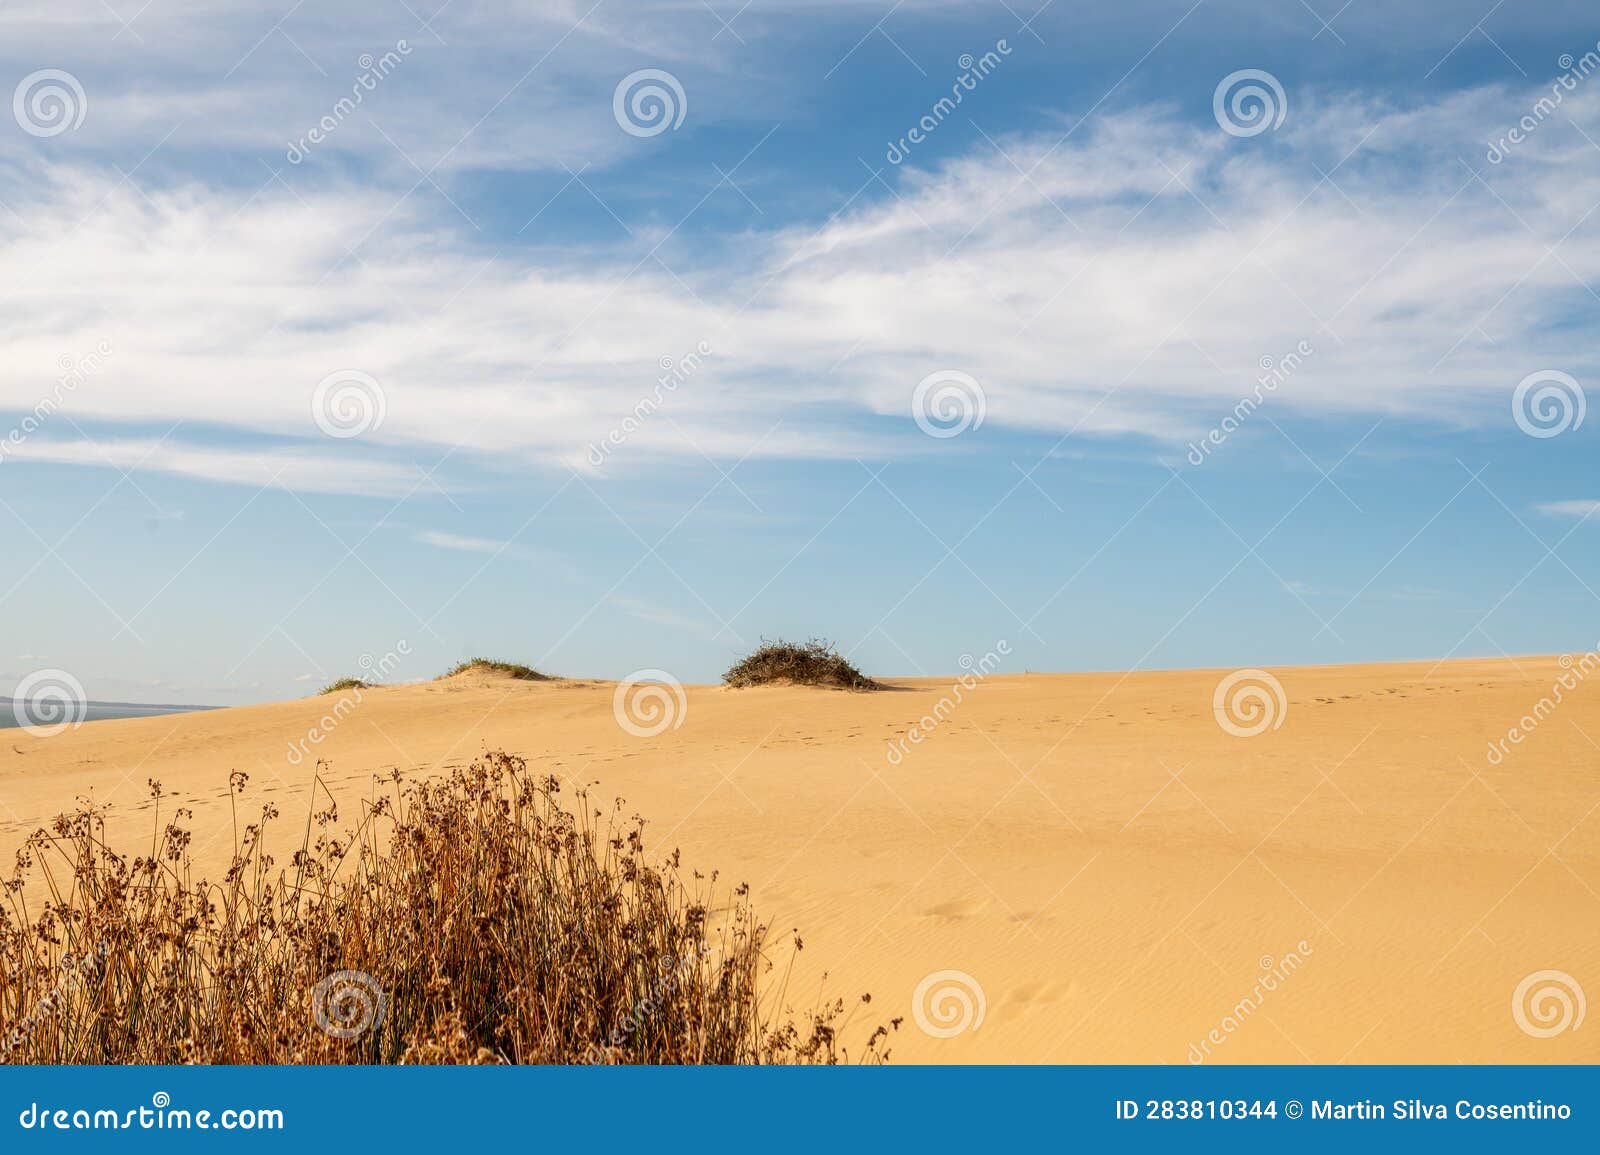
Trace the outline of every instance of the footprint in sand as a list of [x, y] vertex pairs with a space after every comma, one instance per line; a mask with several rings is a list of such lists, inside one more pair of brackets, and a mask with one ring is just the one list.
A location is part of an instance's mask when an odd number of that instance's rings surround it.
[[925, 916], [947, 919], [958, 919], [971, 917], [981, 912], [987, 904], [981, 899], [964, 899], [945, 902], [925, 909], [921, 913]]
[[1050, 1004], [1077, 997], [1084, 992], [1084, 987], [1076, 981], [1054, 983], [1046, 982], [1034, 982], [1026, 983], [1007, 992], [1004, 1001], [1006, 1005], [1018, 1004], [1027, 1005]]

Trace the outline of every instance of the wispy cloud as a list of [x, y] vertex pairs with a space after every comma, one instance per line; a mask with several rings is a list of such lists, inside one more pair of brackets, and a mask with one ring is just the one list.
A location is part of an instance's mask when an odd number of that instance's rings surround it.
[[[5, 460], [164, 473], [208, 481], [297, 491], [401, 497], [424, 484], [422, 472], [414, 467], [334, 454], [331, 447], [293, 446], [261, 448], [232, 445], [201, 445], [171, 439], [125, 438], [68, 440], [53, 436], [28, 439], [7, 446]], [[180, 512], [150, 513], [151, 520], [178, 520], [184, 515]]]
[[628, 616], [644, 621], [673, 628], [688, 630], [704, 630], [708, 627], [705, 622], [681, 615], [667, 608], [645, 600], [629, 596], [613, 595], [607, 600]]
[[417, 541], [440, 548], [464, 552], [494, 555], [510, 551], [517, 548], [513, 543], [486, 538], [460, 535], [444, 532], [430, 530], [419, 532], [416, 536]]
[[569, 558], [558, 552], [517, 541], [510, 541], [478, 536], [464, 535], [443, 531], [425, 530], [415, 534], [414, 539], [419, 543], [440, 549], [484, 556], [488, 558], [505, 558], [539, 563], [542, 572], [570, 581], [581, 581], [582, 574]]
[[[20, 271], [2, 289], [8, 357], [0, 368], [0, 406], [32, 409], [62, 352], [110, 341], [117, 360], [70, 399], [73, 415], [107, 423], [179, 420], [303, 440], [314, 448], [269, 454], [217, 445], [163, 448], [146, 466], [261, 485], [289, 460], [275, 484], [384, 493], [413, 484], [416, 471], [384, 462], [381, 450], [475, 462], [571, 464], [632, 413], [671, 359], [706, 341], [715, 352], [666, 403], [672, 421], [644, 421], [606, 468], [670, 457], [832, 457], [928, 446], [907, 419], [916, 382], [937, 369], [961, 369], [984, 386], [991, 428], [1183, 438], [1202, 430], [1257, 379], [1260, 361], [1308, 341], [1317, 349], [1280, 393], [1285, 408], [1498, 420], [1518, 378], [1552, 365], [1582, 377], [1596, 362], [1583, 329], [1559, 323], [1589, 299], [1580, 282], [1600, 280], [1600, 248], [1565, 240], [1575, 218], [1600, 195], [1600, 150], [1572, 148], [1553, 124], [1498, 168], [1478, 162], [1482, 128], [1524, 108], [1529, 93], [1489, 87], [1397, 112], [1352, 96], [1305, 99], [1271, 146], [1256, 147], [1153, 108], [1102, 117], [1063, 143], [1058, 134], [1002, 136], [932, 171], [901, 170], [895, 196], [867, 196], [828, 224], [754, 232], [734, 255], [663, 249], [660, 263], [602, 253], [482, 256], [465, 221], [373, 187], [265, 188], [250, 200], [200, 183], [144, 192], [100, 169], [48, 161], [0, 187], [0, 266]], [[367, 373], [384, 390], [386, 419], [362, 438], [331, 444], [309, 412], [316, 383], [341, 369]], [[1562, 112], [1600, 135], [1600, 90], [1570, 96]], [[92, 464], [97, 451], [57, 443], [18, 456]]]
[[[453, 172], [478, 168], [550, 169], [609, 162], [629, 143], [611, 122], [608, 86], [629, 69], [630, 46], [615, 35], [615, 27], [641, 8], [628, 0], [593, 3], [443, 5], [429, 22], [414, 8], [378, 0], [355, 0], [335, 13], [314, 6], [247, 1], [199, 13], [149, 5], [114, 15], [109, 5], [65, 16], [60, 4], [14, 0], [0, 11], [0, 71], [13, 79], [40, 67], [39, 60], [68, 61], [87, 89], [91, 112], [73, 138], [76, 150], [92, 155], [141, 157], [160, 139], [177, 144], [155, 156], [148, 168], [159, 170], [170, 158], [206, 150], [264, 155], [286, 172], [288, 146], [334, 112], [335, 101], [351, 96], [359, 76], [372, 74], [372, 60], [406, 45], [402, 64], [362, 93], [360, 114], [343, 119], [314, 155], [416, 177], [413, 163], [445, 180]], [[692, 32], [664, 19], [644, 24], [659, 54], [691, 43]], [[518, 41], [539, 53], [559, 42], [570, 49], [536, 67], [504, 51], [508, 26], [514, 25]], [[25, 152], [11, 133], [0, 134], [0, 155]]]
[[1547, 516], [1588, 518], [1600, 512], [1600, 500], [1577, 499], [1543, 503], [1536, 506], [1538, 512]]

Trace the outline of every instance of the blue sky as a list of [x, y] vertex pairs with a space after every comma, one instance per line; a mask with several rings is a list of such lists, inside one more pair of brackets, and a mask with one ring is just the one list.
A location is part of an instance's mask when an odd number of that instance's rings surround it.
[[[1596, 645], [1596, 417], [1578, 420], [1595, 380], [1600, 258], [1600, 25], [1582, 4], [1057, 3], [370, 3], [325, 12], [287, 2], [178, 8], [127, 3], [0, 6], [0, 254], [1, 693], [38, 669], [68, 670], [94, 699], [234, 703], [294, 696], [405, 646], [394, 679], [421, 678], [479, 652], [574, 675], [620, 677], [645, 667], [708, 681], [764, 635], [825, 635], [879, 674], [941, 674], [1007, 640], [1014, 671], [1253, 665], [1575, 651]], [[627, 110], [639, 83], [665, 94], [670, 125]]]

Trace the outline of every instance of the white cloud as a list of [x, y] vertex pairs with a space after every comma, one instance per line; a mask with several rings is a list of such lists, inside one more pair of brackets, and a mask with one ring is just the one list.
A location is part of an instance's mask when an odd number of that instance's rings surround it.
[[[333, 453], [297, 447], [256, 449], [233, 446], [206, 446], [171, 440], [121, 438], [105, 440], [70, 440], [37, 438], [6, 446], [5, 460], [159, 472], [217, 482], [298, 491], [393, 496], [403, 496], [426, 484], [420, 469], [366, 460], [346, 460]], [[164, 520], [182, 518], [180, 513], [158, 515]]]
[[441, 549], [485, 556], [491, 559], [508, 558], [540, 563], [540, 572], [571, 581], [582, 581], [582, 575], [570, 559], [556, 552], [522, 542], [458, 534], [442, 531], [425, 530], [414, 534], [416, 541]]
[[[1245, 142], [1150, 109], [1099, 118], [1061, 144], [1058, 134], [1002, 138], [934, 171], [886, 173], [899, 195], [872, 186], [837, 220], [750, 236], [735, 259], [667, 246], [657, 254], [672, 271], [638, 253], [551, 258], [518, 250], [487, 256], [448, 206], [443, 220], [387, 187], [244, 191], [195, 183], [141, 193], [110, 170], [37, 162], [0, 190], [16, 216], [0, 213], [1, 406], [28, 411], [54, 387], [58, 359], [106, 344], [115, 352], [63, 405], [76, 422], [171, 422], [305, 439], [291, 452], [194, 445], [163, 447], [145, 467], [261, 485], [287, 460], [279, 485], [404, 493], [417, 471], [393, 465], [384, 452], [508, 465], [577, 463], [653, 389], [661, 361], [707, 343], [714, 352], [614, 454], [608, 469], [665, 456], [767, 456], [826, 457], [931, 447], [908, 420], [911, 390], [929, 371], [960, 368], [984, 385], [990, 428], [1137, 434], [1180, 441], [1209, 427], [1257, 378], [1259, 361], [1308, 342], [1316, 349], [1278, 394], [1284, 407], [1317, 413], [1379, 411], [1458, 421], [1504, 421], [1514, 383], [1536, 368], [1591, 374], [1595, 355], [1582, 330], [1559, 322], [1592, 302], [1600, 255], [1580, 221], [1600, 196], [1600, 158], [1561, 116], [1600, 132], [1600, 91], [1578, 93], [1502, 166], [1486, 165], [1481, 140], [1526, 110], [1533, 92], [1484, 89], [1398, 112], [1349, 97], [1293, 93], [1294, 114], [1280, 133]], [[386, 393], [385, 422], [362, 439], [333, 443], [319, 436], [309, 410], [315, 383], [340, 368], [371, 374]], [[92, 463], [100, 451], [67, 443], [56, 429], [17, 456]], [[115, 441], [124, 468], [147, 442]]]
[[631, 617], [654, 624], [687, 630], [706, 630], [706, 622], [684, 616], [651, 602], [630, 596], [612, 595], [606, 600]]
[[1600, 512], [1600, 500], [1565, 500], [1540, 504], [1535, 507], [1539, 513], [1549, 516], [1568, 517], [1587, 519]]
[[422, 531], [415, 536], [417, 541], [440, 548], [465, 552], [497, 555], [511, 548], [513, 543], [478, 537], [464, 536], [438, 531]]

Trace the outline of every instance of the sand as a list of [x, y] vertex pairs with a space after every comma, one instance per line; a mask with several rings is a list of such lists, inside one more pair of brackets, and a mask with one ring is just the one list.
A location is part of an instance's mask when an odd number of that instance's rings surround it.
[[192, 808], [198, 861], [214, 869], [229, 855], [228, 772], [249, 773], [248, 799], [276, 801], [289, 828], [306, 812], [315, 756], [350, 813], [377, 773], [462, 763], [484, 748], [506, 748], [649, 817], [657, 850], [681, 846], [687, 864], [751, 883], [755, 905], [777, 928], [802, 930], [793, 1002], [871, 992], [848, 1033], [900, 1016], [895, 1062], [1600, 1062], [1600, 1020], [1540, 1038], [1536, 989], [1568, 980], [1536, 978], [1514, 1014], [1513, 995], [1528, 976], [1553, 969], [1600, 998], [1600, 678], [1564, 693], [1565, 701], [1495, 762], [1488, 753], [1564, 673], [1556, 658], [1273, 669], [1287, 702], [1261, 734], [1239, 737], [1218, 724], [1212, 694], [1227, 670], [987, 677], [896, 762], [888, 751], [951, 691], [953, 678], [894, 680], [887, 692], [687, 687], [680, 726], [643, 738], [617, 725], [612, 683], [520, 682], [471, 674], [438, 683], [371, 689], [298, 766], [287, 755], [338, 699], [320, 698], [183, 716], [98, 722], [43, 739], [15, 729], [0, 733], [0, 854], [81, 795], [116, 805], [114, 831], [132, 851], [149, 842], [148, 778]]

